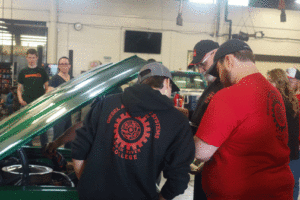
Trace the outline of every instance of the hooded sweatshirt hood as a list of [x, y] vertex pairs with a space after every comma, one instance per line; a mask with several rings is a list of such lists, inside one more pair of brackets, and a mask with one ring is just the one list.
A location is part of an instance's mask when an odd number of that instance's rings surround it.
[[125, 107], [126, 111], [132, 116], [135, 117], [139, 116], [143, 116], [151, 111], [161, 111], [165, 110], [174, 109], [173, 103], [172, 102], [166, 95], [162, 95], [159, 90], [154, 90], [153, 88], [148, 85], [144, 84], [136, 84], [135, 86], [129, 87], [125, 89], [122, 95], [122, 102]]

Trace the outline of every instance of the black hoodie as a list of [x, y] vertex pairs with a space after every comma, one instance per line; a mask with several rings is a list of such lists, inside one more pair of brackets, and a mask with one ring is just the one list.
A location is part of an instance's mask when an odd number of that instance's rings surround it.
[[164, 176], [167, 180], [161, 191], [164, 198], [171, 199], [184, 192], [188, 185], [189, 179], [190, 164], [194, 158], [195, 150], [193, 138], [188, 121], [184, 115], [174, 108], [171, 100], [166, 96], [146, 85], [140, 84], [125, 89], [124, 94], [111, 95], [94, 105], [85, 120], [82, 128], [77, 130], [77, 136], [73, 142], [72, 153], [72, 158], [79, 160], [86, 160], [86, 164], [78, 185], [78, 190], [80, 199], [88, 199], [119, 200], [123, 199], [138, 200], [158, 199], [158, 194], [156, 190], [155, 182], [161, 171], [164, 171]]

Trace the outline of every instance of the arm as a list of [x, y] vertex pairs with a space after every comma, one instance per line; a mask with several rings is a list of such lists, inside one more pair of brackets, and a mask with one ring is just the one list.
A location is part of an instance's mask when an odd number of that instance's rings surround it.
[[159, 196], [159, 200], [166, 200], [162, 195], [160, 192]]
[[54, 141], [47, 144], [46, 148], [46, 152], [52, 153], [54, 151], [60, 146], [64, 145], [65, 144], [74, 140], [76, 135], [76, 134], [75, 130], [81, 128], [83, 126], [83, 122], [81, 121], [80, 121], [68, 129], [58, 138]]
[[19, 83], [18, 82], [17, 94], [19, 102], [22, 106], [28, 105], [26, 104], [28, 103], [24, 101], [22, 97], [22, 95], [23, 85]]
[[49, 85], [49, 82], [48, 81], [44, 83], [45, 93], [47, 93], [49, 88], [48, 89]]
[[205, 142], [197, 137], [195, 137], [195, 144], [196, 152], [195, 157], [201, 161], [204, 162], [208, 161], [213, 155], [217, 150], [219, 148], [212, 145], [210, 145]]
[[50, 86], [48, 86], [48, 90], [45, 92], [47, 93], [54, 90], [56, 88], [54, 88]]
[[76, 130], [76, 134], [75, 138], [72, 142], [72, 159], [77, 160], [86, 160], [88, 156], [94, 142], [94, 139], [97, 132], [98, 125], [98, 121], [101, 116], [102, 105], [103, 105], [100, 101], [98, 104], [91, 108], [91, 109], [87, 115], [83, 123], [82, 127]]
[[74, 170], [76, 175], [78, 179], [79, 180], [84, 169], [86, 161], [84, 160], [80, 160], [72, 159], [72, 160], [74, 164]]
[[167, 199], [172, 199], [176, 196], [183, 193], [186, 189], [188, 187], [188, 183], [190, 178], [189, 171], [190, 173], [190, 165], [193, 161], [195, 156], [195, 147], [192, 133], [189, 127], [188, 120], [185, 118], [182, 119], [180, 125], [177, 126], [178, 133], [165, 154], [163, 175], [167, 180], [161, 190], [161, 196]]

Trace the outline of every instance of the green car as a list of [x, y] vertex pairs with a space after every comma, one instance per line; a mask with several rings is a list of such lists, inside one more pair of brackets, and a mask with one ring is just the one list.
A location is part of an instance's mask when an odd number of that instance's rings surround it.
[[71, 162], [71, 151], [68, 149], [60, 148], [56, 151], [59, 153], [54, 155], [50, 158], [43, 155], [41, 146], [30, 146], [26, 145], [36, 137], [44, 133], [54, 125], [63, 119], [78, 111], [83, 107], [92, 102], [96, 97], [100, 97], [108, 93], [117, 87], [123, 88], [131, 81], [136, 78], [139, 70], [148, 62], [136, 56], [134, 56], [117, 63], [99, 66], [60, 86], [53, 91], [44, 95], [15, 113], [6, 118], [0, 122], [0, 199], [20, 200], [24, 199], [37, 200], [53, 199], [57, 200], [62, 199], [78, 199], [78, 195], [76, 189], [77, 180]]

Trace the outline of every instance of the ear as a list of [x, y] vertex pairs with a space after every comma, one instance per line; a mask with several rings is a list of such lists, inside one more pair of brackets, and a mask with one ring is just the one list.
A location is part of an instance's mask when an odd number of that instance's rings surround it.
[[231, 70], [234, 66], [235, 58], [233, 54], [229, 54], [225, 56], [225, 61], [224, 59], [225, 67], [227, 70]]
[[168, 78], [164, 80], [164, 83], [167, 89], [170, 87], [170, 79]]

